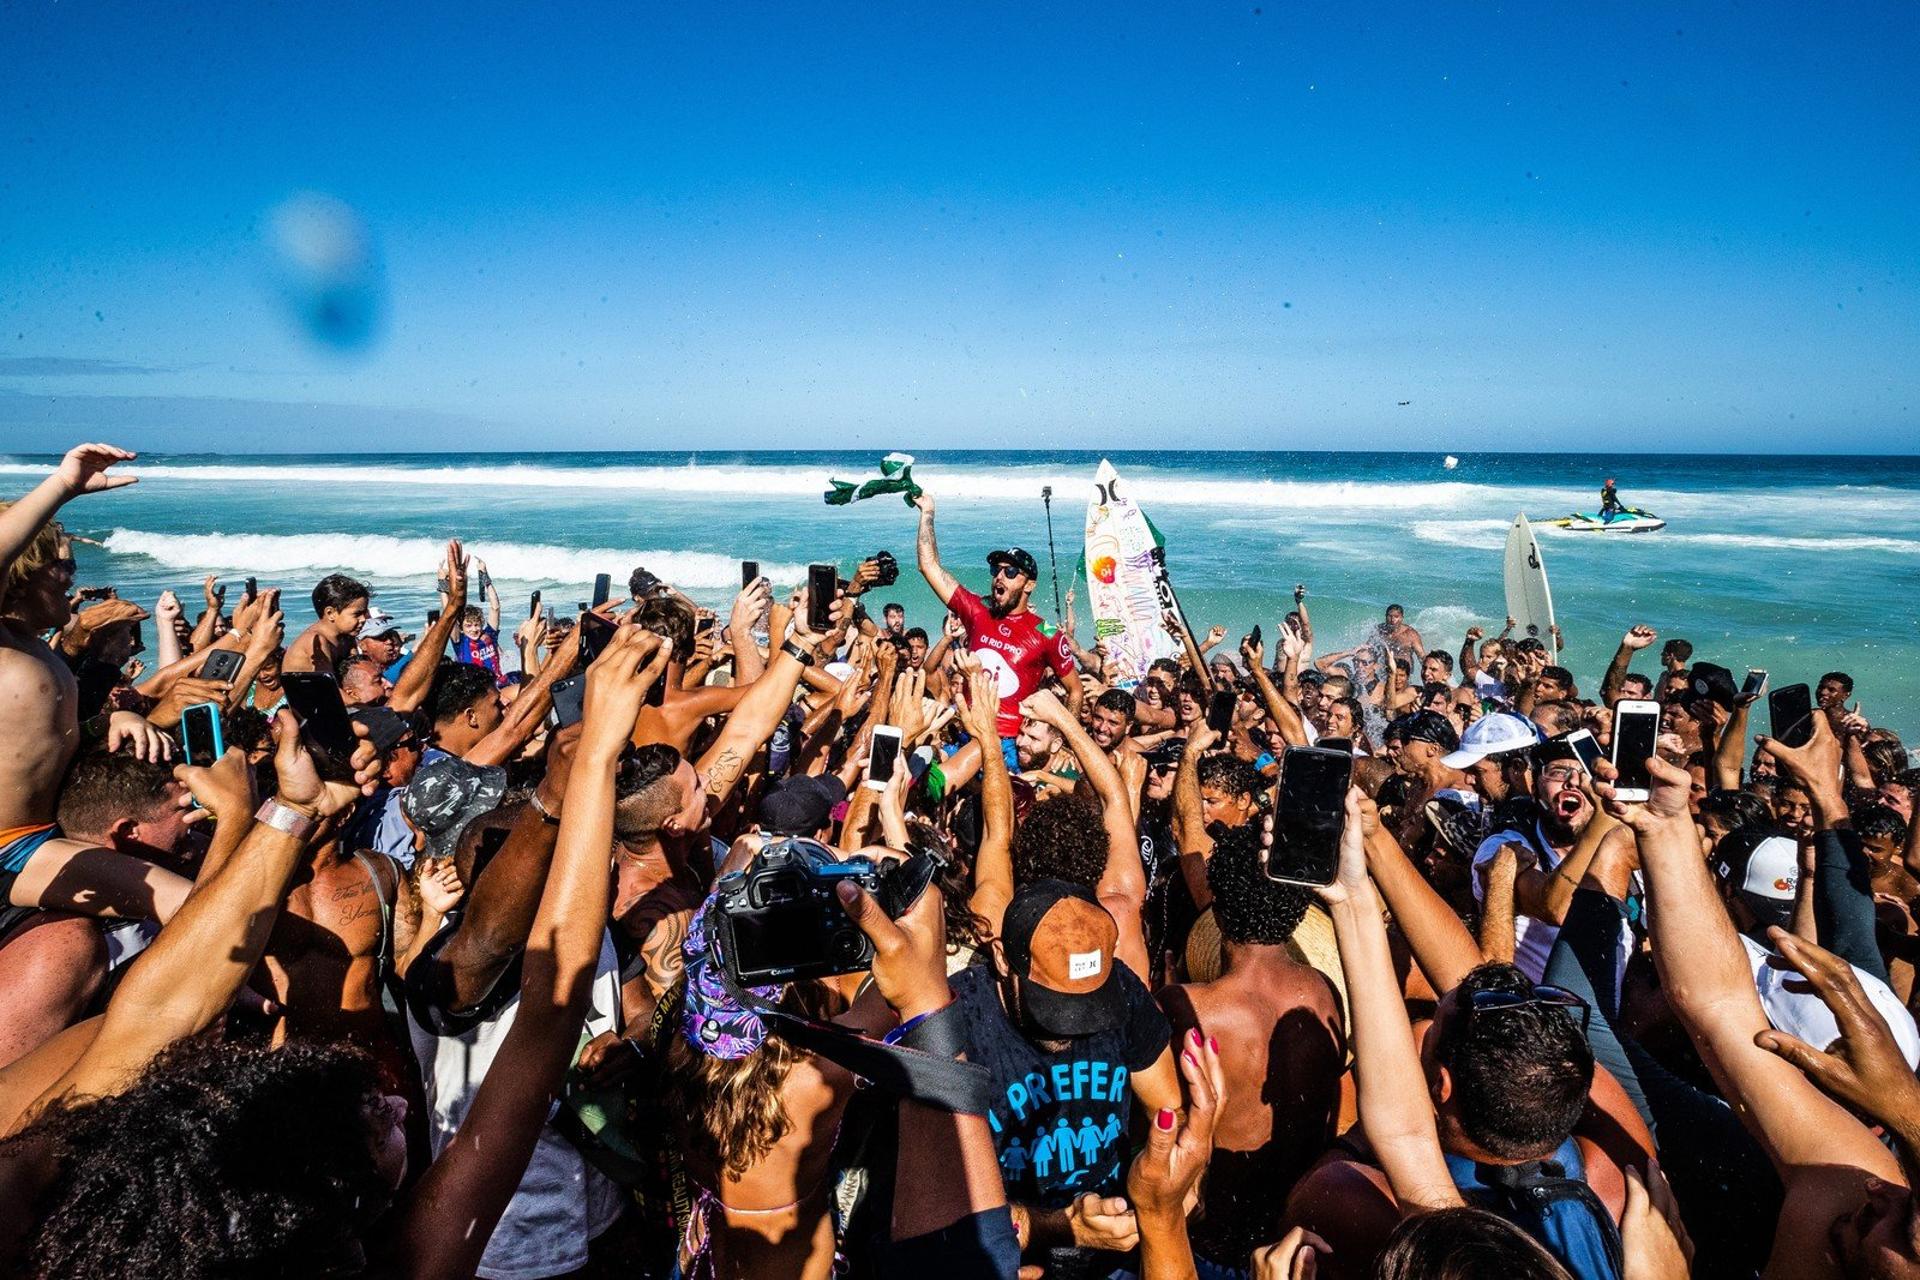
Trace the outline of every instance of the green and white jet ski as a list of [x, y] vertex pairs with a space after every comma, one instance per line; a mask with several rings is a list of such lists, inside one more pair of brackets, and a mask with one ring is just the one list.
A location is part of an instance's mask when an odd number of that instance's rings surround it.
[[1566, 530], [1616, 534], [1653, 532], [1667, 527], [1665, 520], [1643, 510], [1632, 508], [1623, 508], [1609, 517], [1593, 514], [1576, 513], [1548, 522], [1552, 525]]

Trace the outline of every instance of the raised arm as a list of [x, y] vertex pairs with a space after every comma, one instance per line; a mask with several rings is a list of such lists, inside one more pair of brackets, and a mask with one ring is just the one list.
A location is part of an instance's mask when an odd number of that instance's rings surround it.
[[1402, 1212], [1453, 1207], [1461, 1203], [1442, 1155], [1436, 1121], [1395, 974], [1378, 895], [1368, 874], [1360, 790], [1349, 790], [1336, 882], [1319, 891], [1332, 916], [1351, 1008], [1351, 1042], [1355, 1058], [1359, 1119]]
[[[778, 646], [766, 672], [736, 706], [713, 744], [696, 765], [705, 780], [710, 804], [719, 805], [732, 793], [748, 766], [788, 710], [805, 666], [793, 651], [811, 654], [822, 638], [804, 629], [804, 604], [796, 620], [778, 605], [770, 613], [769, 631], [776, 643], [793, 620], [793, 634], [789, 643]], [[851, 602], [839, 600], [832, 607], [837, 622], [843, 622], [852, 612]]]
[[931, 493], [923, 492], [914, 502], [919, 512], [916, 548], [918, 567], [943, 606], [947, 604], [959, 584], [940, 562], [935, 533], [935, 502]]
[[418, 1280], [445, 1280], [472, 1275], [497, 1221], [519, 1184], [566, 1068], [574, 1057], [610, 906], [615, 772], [648, 687], [665, 675], [667, 647], [658, 636], [631, 625], [621, 627], [588, 672], [578, 760], [569, 782], [554, 858], [526, 944], [520, 999], [513, 1023], [458, 1130], [413, 1191], [397, 1230], [401, 1273]]
[[1264, 647], [1250, 638], [1243, 639], [1241, 650], [1267, 713], [1275, 722], [1285, 743], [1294, 746], [1309, 745], [1304, 723], [1297, 708], [1283, 696], [1264, 666]]
[[1484, 960], [1481, 950], [1461, 920], [1413, 865], [1394, 835], [1379, 820], [1376, 803], [1363, 797], [1359, 804], [1365, 862], [1379, 896], [1383, 897], [1422, 972], [1435, 992], [1449, 991]]
[[426, 702], [435, 674], [466, 606], [468, 560], [457, 539], [448, 542], [443, 570], [450, 591], [438, 619], [432, 622], [417, 642], [414, 653], [402, 669], [386, 704], [395, 712], [415, 711]]
[[1145, 982], [1150, 976], [1142, 918], [1148, 888], [1124, 782], [1108, 756], [1098, 747], [1077, 720], [1052, 694], [1040, 689], [1022, 704], [1022, 712], [1050, 724], [1065, 740], [1066, 746], [1078, 759], [1085, 779], [1100, 800], [1103, 824], [1108, 840], [1107, 861], [1095, 892], [1114, 917], [1120, 931], [1115, 955]]
[[1173, 792], [1173, 823], [1175, 842], [1179, 852], [1181, 870], [1197, 909], [1205, 910], [1212, 902], [1212, 891], [1207, 879], [1206, 863], [1212, 854], [1214, 843], [1205, 826], [1203, 804], [1198, 780], [1199, 762], [1205, 752], [1218, 742], [1218, 736], [1202, 719], [1192, 727], [1176, 771]]
[[[238, 851], [194, 891], [154, 941], [129, 968], [111, 1000], [97, 1035], [72, 1066], [36, 1099], [33, 1107], [66, 1095], [109, 1096], [128, 1088], [156, 1055], [180, 1038], [201, 1033], [222, 1015], [259, 960], [293, 874], [309, 844], [306, 836], [291, 835], [275, 823], [313, 824], [313, 835], [324, 829], [362, 793], [371, 791], [378, 764], [370, 743], [361, 743], [351, 763], [365, 786], [321, 781], [290, 712], [281, 712], [275, 719], [276, 816], [252, 826]], [[19, 1099], [6, 1097], [8, 1079], [32, 1079], [35, 1051], [0, 1074], [0, 1111], [19, 1115]], [[59, 1052], [57, 1042], [42, 1048]]]
[[136, 483], [136, 476], [107, 474], [108, 467], [136, 458], [135, 453], [106, 444], [86, 443], [69, 450], [55, 470], [30, 491], [0, 512], [0, 581], [4, 580], [16, 559], [65, 503], [82, 494], [101, 492]]
[[983, 671], [977, 661], [969, 657], [964, 681], [958, 682], [954, 703], [961, 725], [973, 737], [981, 772], [982, 832], [974, 867], [974, 890], [969, 904], [974, 913], [987, 920], [991, 934], [999, 934], [1005, 908], [1015, 893], [1010, 848], [1013, 825], [1013, 800], [1009, 775], [1002, 751], [981, 749], [980, 743], [997, 743], [997, 716], [999, 700], [995, 678]]
[[1658, 637], [1658, 632], [1644, 624], [1634, 624], [1623, 636], [1609, 664], [1602, 681], [1600, 699], [1603, 705], [1610, 705], [1618, 697], [1621, 685], [1628, 671], [1635, 654], [1651, 645]]
[[499, 594], [483, 561], [474, 556], [472, 563], [486, 606], [487, 625], [497, 633], [501, 620], [501, 603]]

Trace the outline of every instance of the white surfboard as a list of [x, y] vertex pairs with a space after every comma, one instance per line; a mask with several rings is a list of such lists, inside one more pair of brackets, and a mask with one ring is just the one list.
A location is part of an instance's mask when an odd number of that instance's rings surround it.
[[1513, 638], [1533, 637], [1546, 644], [1550, 656], [1556, 652], [1550, 634], [1555, 621], [1548, 579], [1536, 536], [1522, 513], [1516, 515], [1508, 533], [1505, 550], [1504, 577], [1507, 614], [1515, 619]]
[[1086, 518], [1085, 559], [1088, 607], [1094, 620], [1095, 640], [1105, 640], [1109, 683], [1122, 688], [1132, 688], [1144, 677], [1150, 663], [1157, 658], [1178, 656], [1181, 647], [1166, 631], [1161, 618], [1171, 598], [1155, 563], [1156, 537], [1141, 508], [1133, 501], [1130, 483], [1124, 483], [1109, 461], [1101, 460], [1090, 495]]

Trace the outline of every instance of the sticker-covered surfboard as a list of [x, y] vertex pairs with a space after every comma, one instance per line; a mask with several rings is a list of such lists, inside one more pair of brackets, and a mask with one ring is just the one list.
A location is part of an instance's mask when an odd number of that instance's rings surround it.
[[1547, 575], [1536, 536], [1523, 513], [1516, 515], [1508, 533], [1505, 550], [1504, 577], [1507, 614], [1515, 619], [1514, 638], [1535, 637], [1547, 646], [1550, 655], [1556, 652], [1550, 635], [1554, 622], [1553, 606]]
[[1163, 571], [1158, 534], [1132, 497], [1131, 483], [1123, 482], [1110, 462], [1103, 459], [1098, 468], [1087, 511], [1084, 559], [1089, 610], [1094, 620], [1095, 640], [1105, 640], [1109, 681], [1117, 687], [1131, 688], [1143, 678], [1150, 663], [1160, 657], [1177, 657], [1181, 647], [1165, 629], [1162, 616], [1175, 603]]

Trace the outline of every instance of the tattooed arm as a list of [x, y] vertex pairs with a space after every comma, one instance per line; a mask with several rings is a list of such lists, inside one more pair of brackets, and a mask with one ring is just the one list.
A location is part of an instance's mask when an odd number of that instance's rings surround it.
[[[710, 804], [719, 805], [730, 795], [791, 704], [805, 666], [785, 647], [775, 646], [765, 672], [737, 704], [712, 746], [695, 764], [705, 781]], [[790, 609], [777, 605], [771, 611], [769, 633], [774, 639], [784, 635], [791, 617]], [[816, 637], [796, 627], [792, 640], [797, 648], [809, 648]], [[835, 611], [851, 612], [850, 602], [836, 602]]]

